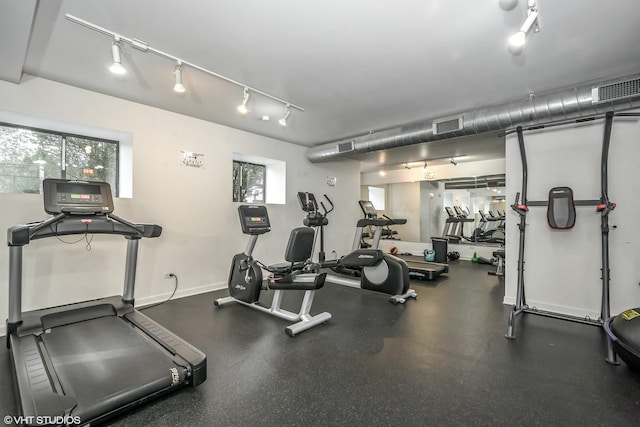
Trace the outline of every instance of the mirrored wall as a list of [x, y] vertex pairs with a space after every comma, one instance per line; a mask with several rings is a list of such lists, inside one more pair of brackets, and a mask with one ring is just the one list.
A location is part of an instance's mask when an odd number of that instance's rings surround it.
[[[451, 214], [466, 216], [466, 219], [456, 226], [462, 227], [462, 236], [461, 243], [472, 242], [474, 230], [479, 228], [488, 231], [501, 225], [507, 208], [505, 200], [505, 174], [492, 175], [434, 180], [363, 186], [361, 190], [361, 200], [372, 200], [380, 215], [384, 214], [392, 218], [402, 218], [407, 220], [406, 224], [393, 227], [397, 234], [393, 235], [400, 240], [416, 242], [430, 242], [432, 237], [442, 237], [446, 232], [445, 225], [451, 230], [451, 226], [446, 223]], [[482, 243], [474, 240], [474, 244]], [[461, 234], [458, 228], [457, 234]]]

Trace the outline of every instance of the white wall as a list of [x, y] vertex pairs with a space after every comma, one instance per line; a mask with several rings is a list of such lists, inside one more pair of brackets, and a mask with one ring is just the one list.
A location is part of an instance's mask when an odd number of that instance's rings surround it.
[[[326, 193], [337, 206], [326, 231], [327, 251], [336, 250], [340, 255], [348, 252], [359, 211], [357, 204], [360, 188], [359, 165], [351, 160], [313, 165], [306, 158], [306, 148], [162, 110], [25, 75], [20, 86], [0, 81], [0, 109], [88, 126], [125, 131], [133, 134], [133, 199], [116, 199], [116, 214], [132, 221], [158, 223], [165, 229], [161, 238], [144, 240], [140, 244], [136, 296], [139, 304], [161, 300], [170, 294], [174, 282], [162, 278], [165, 272], [174, 272], [180, 279], [178, 297], [225, 287], [231, 258], [245, 248], [246, 236], [241, 234], [237, 213], [238, 204], [231, 201], [233, 151], [287, 161], [287, 205], [268, 205], [273, 231], [261, 237], [255, 251], [256, 257], [266, 263], [280, 262], [290, 230], [302, 224], [303, 215], [296, 198], [297, 191], [311, 191], [320, 196]], [[24, 275], [23, 310], [28, 310], [122, 293], [126, 244], [123, 239], [112, 236], [94, 236], [90, 251], [85, 250], [86, 244], [67, 245], [55, 239], [35, 241], [24, 249]], [[0, 194], [0, 230], [13, 225], [46, 218], [39, 195]], [[180, 150], [203, 153], [206, 166], [203, 170], [179, 166]], [[8, 253], [7, 249], [0, 251], [0, 295], [8, 295]], [[337, 186], [331, 188], [325, 183], [328, 176], [337, 177]], [[7, 319], [8, 309], [5, 302], [0, 307], [0, 318]], [[65, 241], [76, 241], [78, 236], [68, 236]]]
[[[577, 215], [575, 228], [565, 231], [551, 231], [546, 222], [546, 207], [530, 207], [527, 222], [525, 254], [525, 277], [527, 302], [530, 306], [598, 319], [600, 312], [601, 282], [601, 248], [600, 215], [595, 212], [595, 207], [576, 207]], [[611, 313], [616, 314], [626, 308], [640, 306], [640, 264], [638, 260], [640, 252], [640, 230], [638, 219], [640, 208], [640, 181], [637, 176], [640, 153], [640, 123], [636, 120], [618, 118], [614, 120], [609, 157], [609, 196], [611, 201], [617, 203], [617, 207], [609, 216], [612, 228], [610, 233]], [[556, 186], [568, 186], [573, 189], [575, 199], [600, 199], [600, 161], [603, 133], [603, 119], [596, 122], [571, 125], [524, 133], [528, 164], [528, 200], [547, 200], [549, 190]], [[518, 239], [518, 216], [513, 210], [507, 209], [506, 282], [505, 303], [512, 305], [515, 301], [517, 281]], [[507, 167], [507, 204], [512, 205], [516, 193], [521, 191], [521, 163], [516, 134], [507, 137], [506, 147]]]

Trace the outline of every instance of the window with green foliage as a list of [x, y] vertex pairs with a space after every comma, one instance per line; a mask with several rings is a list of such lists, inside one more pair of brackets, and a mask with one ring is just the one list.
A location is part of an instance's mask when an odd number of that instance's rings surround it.
[[0, 193], [39, 193], [43, 178], [57, 178], [108, 182], [111, 186], [114, 196], [118, 197], [118, 175], [119, 145], [117, 141], [113, 141], [38, 129], [4, 124], [0, 124]]
[[266, 166], [252, 163], [233, 160], [233, 202], [256, 203], [265, 203], [266, 172]]

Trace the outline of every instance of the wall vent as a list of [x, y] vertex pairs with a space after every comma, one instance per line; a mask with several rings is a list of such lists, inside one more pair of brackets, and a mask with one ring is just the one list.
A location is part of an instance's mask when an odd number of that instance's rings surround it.
[[435, 135], [457, 131], [463, 130], [463, 116], [461, 115], [459, 116], [446, 118], [433, 121], [433, 134]]
[[338, 153], [345, 153], [355, 151], [355, 147], [354, 146], [355, 142], [353, 139], [352, 141], [341, 143], [337, 145]]
[[616, 100], [629, 97], [640, 96], [640, 78], [630, 80], [612, 84], [592, 88], [592, 104]]

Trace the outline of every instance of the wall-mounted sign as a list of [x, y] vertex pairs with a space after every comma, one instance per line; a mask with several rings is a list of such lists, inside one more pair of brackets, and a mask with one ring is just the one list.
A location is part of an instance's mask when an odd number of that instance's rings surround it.
[[197, 168], [204, 168], [205, 164], [204, 163], [204, 154], [195, 153], [187, 151], [181, 151], [181, 166]]

